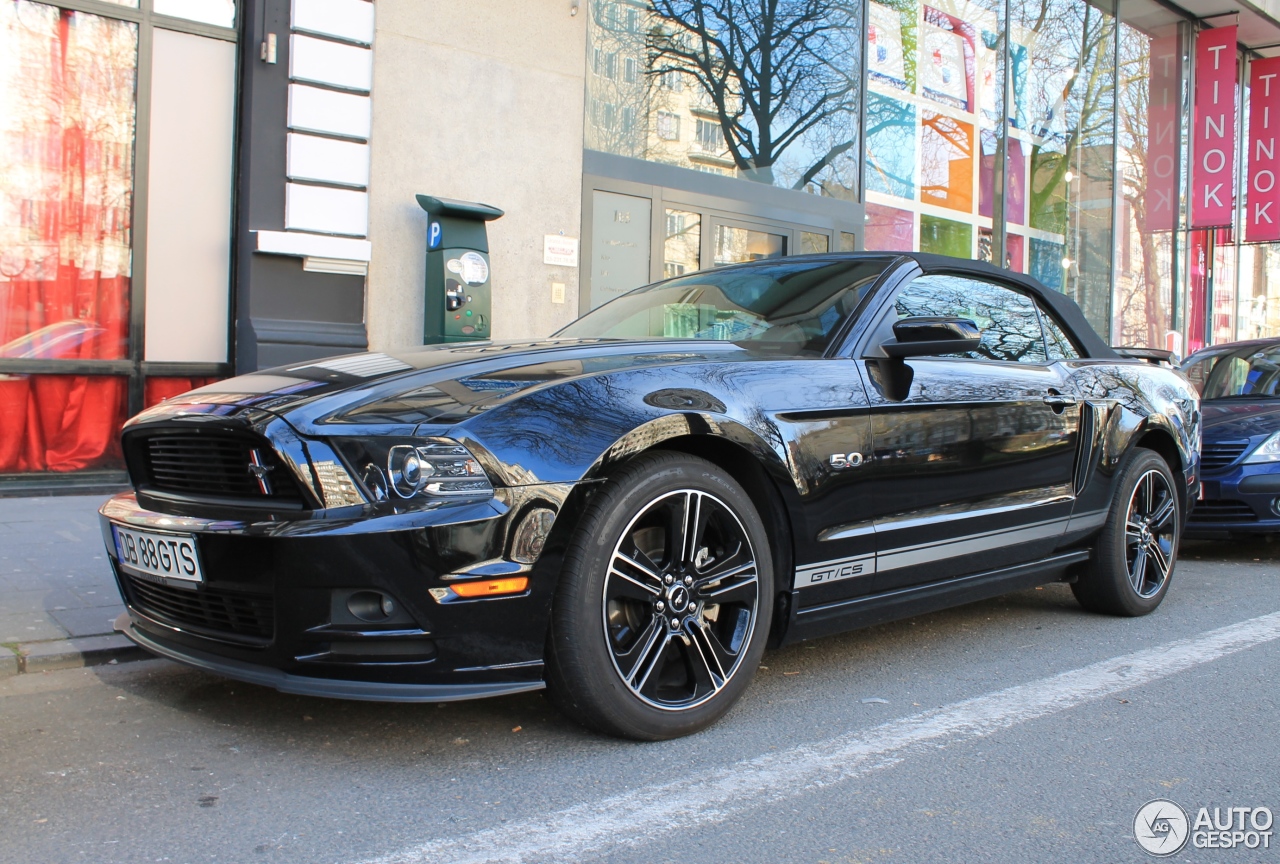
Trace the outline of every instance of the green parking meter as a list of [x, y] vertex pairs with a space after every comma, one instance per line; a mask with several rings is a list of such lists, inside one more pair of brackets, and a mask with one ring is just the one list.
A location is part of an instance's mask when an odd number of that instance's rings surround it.
[[486, 223], [504, 215], [503, 211], [484, 204], [441, 198], [418, 194], [415, 199], [428, 214], [424, 330], [424, 344], [476, 341], [491, 339], [491, 285]]

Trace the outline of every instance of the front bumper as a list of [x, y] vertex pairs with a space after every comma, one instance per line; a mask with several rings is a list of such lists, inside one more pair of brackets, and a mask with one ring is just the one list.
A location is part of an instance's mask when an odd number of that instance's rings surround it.
[[[558, 513], [571, 487], [556, 484], [502, 489], [491, 501], [449, 502], [433, 509], [400, 512], [381, 504], [339, 513], [318, 511], [303, 518], [229, 521], [164, 514], [140, 508], [133, 493], [112, 497], [100, 510], [105, 545], [127, 612], [116, 622], [117, 630], [153, 653], [229, 677], [292, 693], [381, 701], [446, 701], [538, 689], [543, 686], [543, 649], [559, 564], [558, 550], [550, 544], [534, 565], [519, 564], [505, 556], [518, 520], [533, 507], [549, 507]], [[205, 579], [198, 585], [147, 576], [120, 564], [112, 523], [139, 530], [195, 536]], [[463, 580], [524, 574], [530, 581], [525, 593], [469, 600], [432, 595]], [[352, 615], [348, 601], [354, 593], [372, 591], [393, 599], [395, 611], [383, 621], [367, 622]]]
[[1201, 498], [1192, 509], [1184, 535], [1192, 538], [1217, 539], [1240, 533], [1265, 533], [1280, 532], [1280, 464], [1241, 464], [1220, 474], [1203, 477]]

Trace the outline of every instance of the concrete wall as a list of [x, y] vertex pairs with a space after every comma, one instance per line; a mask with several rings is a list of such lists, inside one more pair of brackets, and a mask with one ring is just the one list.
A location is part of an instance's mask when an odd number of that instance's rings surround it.
[[[577, 317], [578, 270], [542, 264], [544, 234], [580, 237], [586, 5], [573, 17], [569, 0], [377, 0], [369, 227], [372, 250], [366, 293], [366, 322], [371, 350], [390, 350], [421, 344], [426, 216], [414, 200], [415, 193], [478, 201], [504, 209], [506, 216], [488, 225], [494, 289], [494, 339], [543, 337]], [[566, 284], [565, 303], [552, 304], [552, 282]]]

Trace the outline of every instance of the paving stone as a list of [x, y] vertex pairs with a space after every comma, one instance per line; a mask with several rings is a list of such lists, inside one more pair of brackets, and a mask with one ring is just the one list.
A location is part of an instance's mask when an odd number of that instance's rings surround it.
[[123, 605], [118, 604], [110, 607], [92, 607], [68, 610], [54, 611], [48, 614], [72, 637], [84, 637], [112, 633], [112, 623], [124, 610]]

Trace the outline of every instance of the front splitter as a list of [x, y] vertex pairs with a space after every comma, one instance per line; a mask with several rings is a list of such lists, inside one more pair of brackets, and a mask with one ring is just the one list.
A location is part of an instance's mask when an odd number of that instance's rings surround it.
[[113, 628], [141, 647], [159, 656], [196, 668], [236, 680], [272, 688], [284, 693], [328, 698], [384, 702], [452, 702], [535, 691], [546, 687], [543, 681], [475, 684], [405, 684], [326, 679], [288, 674], [280, 670], [214, 656], [186, 648], [180, 650], [160, 642], [134, 626], [129, 614], [125, 611], [115, 620]]

